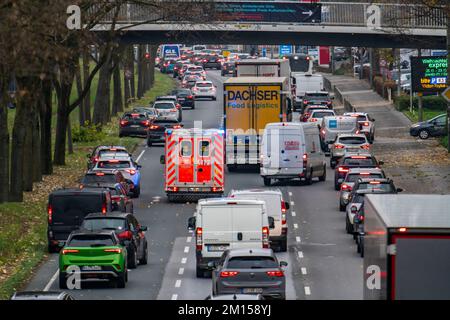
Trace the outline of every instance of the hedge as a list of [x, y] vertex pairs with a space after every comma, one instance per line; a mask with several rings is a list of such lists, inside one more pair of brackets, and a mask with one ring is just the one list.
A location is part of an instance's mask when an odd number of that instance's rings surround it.
[[[447, 111], [447, 104], [444, 98], [440, 96], [424, 96], [422, 100], [423, 100], [423, 108], [426, 109], [438, 111]], [[396, 108], [400, 111], [408, 110], [410, 106], [410, 95], [403, 95], [405, 96], [395, 97], [394, 99]], [[413, 105], [416, 110], [418, 107], [418, 97], [413, 97]]]

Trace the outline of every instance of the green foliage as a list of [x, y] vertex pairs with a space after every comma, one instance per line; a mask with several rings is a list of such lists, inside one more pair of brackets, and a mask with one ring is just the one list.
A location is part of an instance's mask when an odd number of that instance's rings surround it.
[[[447, 104], [444, 98], [440, 96], [425, 96], [422, 98], [423, 102], [423, 108], [428, 110], [439, 111], [445, 112], [447, 108]], [[410, 104], [410, 95], [404, 95], [399, 97], [395, 97], [394, 99], [396, 107], [399, 111], [409, 110]], [[418, 110], [418, 97], [413, 97], [413, 105], [414, 109]]]
[[105, 138], [105, 134], [101, 129], [100, 125], [97, 125], [87, 122], [86, 121], [85, 126], [81, 127], [80, 126], [73, 128], [72, 133], [72, 138], [74, 142], [91, 142], [104, 139]]

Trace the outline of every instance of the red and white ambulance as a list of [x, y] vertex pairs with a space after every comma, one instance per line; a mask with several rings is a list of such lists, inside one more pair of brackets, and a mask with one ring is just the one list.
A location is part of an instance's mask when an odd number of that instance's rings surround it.
[[213, 197], [218, 197], [222, 195], [224, 191], [224, 144], [223, 131], [215, 129], [183, 129], [167, 130], [165, 134], [165, 154], [161, 158], [161, 163], [165, 165], [165, 188], [169, 201], [195, 201], [202, 198]]

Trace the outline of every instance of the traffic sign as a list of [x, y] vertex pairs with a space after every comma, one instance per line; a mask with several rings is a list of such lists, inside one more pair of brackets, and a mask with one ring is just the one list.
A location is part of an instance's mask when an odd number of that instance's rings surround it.
[[446, 87], [448, 88], [444, 90], [441, 94], [448, 103], [450, 103], [450, 87]]

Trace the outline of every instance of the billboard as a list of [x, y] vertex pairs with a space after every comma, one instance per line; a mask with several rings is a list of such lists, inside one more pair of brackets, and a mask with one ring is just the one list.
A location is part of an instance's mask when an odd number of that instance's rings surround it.
[[411, 90], [414, 92], [441, 92], [447, 88], [447, 57], [437, 56], [424, 56], [420, 57], [411, 57]]
[[283, 55], [292, 54], [293, 52], [293, 46], [291, 45], [280, 45], [279, 48], [279, 55]]
[[163, 45], [162, 52], [162, 57], [166, 59], [171, 58], [176, 59], [180, 57], [180, 45], [176, 44], [170, 44], [166, 45]]
[[246, 22], [279, 22], [302, 23], [321, 23], [321, 4], [311, 3], [268, 2], [258, 1], [253, 2], [237, 1], [235, 2], [216, 2], [215, 8], [219, 21]]

